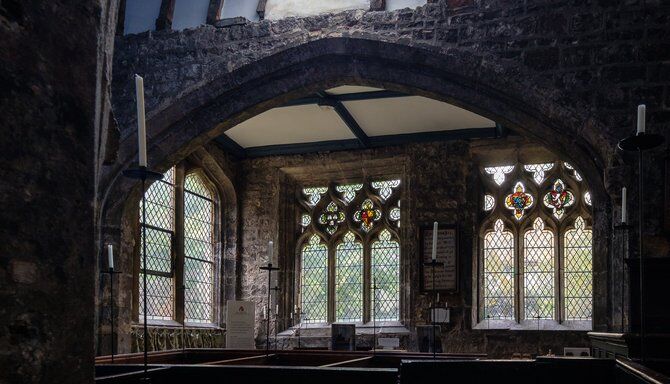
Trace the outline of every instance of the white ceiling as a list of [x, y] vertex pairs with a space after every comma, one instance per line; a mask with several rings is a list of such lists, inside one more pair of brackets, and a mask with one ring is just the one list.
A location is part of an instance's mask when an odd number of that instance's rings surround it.
[[[408, 96], [378, 99], [353, 101], [344, 101], [343, 104], [365, 133], [370, 137], [389, 135], [445, 131], [461, 129], [495, 127], [495, 122], [453, 105], [419, 96]], [[299, 105], [275, 108], [249, 119], [225, 132], [228, 137], [244, 148], [289, 144], [296, 144], [335, 140], [356, 139], [352, 132], [332, 108], [313, 105]], [[331, 95], [339, 95], [381, 90], [377, 88], [354, 86], [342, 86], [325, 91]]]

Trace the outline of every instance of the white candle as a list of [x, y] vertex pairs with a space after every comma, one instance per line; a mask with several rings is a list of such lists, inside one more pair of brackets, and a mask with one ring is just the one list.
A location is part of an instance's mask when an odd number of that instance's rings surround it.
[[297, 305], [294, 305], [294, 312], [297, 313], [298, 312], [298, 308]]
[[262, 318], [265, 319], [267, 318], [267, 309], [264, 305], [262, 313]]
[[279, 306], [277, 303], [275, 309], [275, 314], [278, 314], [279, 310]]
[[645, 128], [646, 106], [643, 104], [639, 105], [638, 104], [637, 125], [637, 134], [644, 134], [645, 132]]
[[437, 243], [438, 223], [436, 220], [433, 225], [433, 230], [432, 249], [432, 260], [435, 261], [436, 259]]
[[269, 241], [268, 244], [268, 263], [273, 263], [273, 241]]
[[112, 244], [108, 244], [107, 251], [108, 249], [108, 265], [110, 270], [113, 270], [114, 268], [113, 250], [113, 246]]
[[147, 167], [146, 139], [145, 109], [144, 100], [144, 90], [143, 79], [140, 75], [135, 75], [136, 94], [137, 110], [138, 134], [138, 140], [139, 156], [138, 163], [140, 167]]
[[622, 200], [621, 221], [624, 225], [627, 221], [627, 191], [626, 187], [622, 187]]

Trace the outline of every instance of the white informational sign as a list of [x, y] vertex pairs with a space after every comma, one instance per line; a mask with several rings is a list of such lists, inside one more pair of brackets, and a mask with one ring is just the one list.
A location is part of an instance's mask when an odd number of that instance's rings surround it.
[[228, 300], [226, 314], [226, 348], [231, 349], [255, 349], [254, 336], [254, 331], [255, 307], [254, 302], [248, 301], [242, 301]]

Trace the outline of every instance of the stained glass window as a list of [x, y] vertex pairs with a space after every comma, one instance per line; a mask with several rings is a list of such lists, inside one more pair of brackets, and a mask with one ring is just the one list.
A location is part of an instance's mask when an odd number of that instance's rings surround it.
[[303, 189], [303, 194], [307, 197], [307, 201], [309, 205], [314, 206], [319, 202], [323, 194], [327, 193], [328, 187], [310, 187]]
[[383, 201], [387, 200], [392, 194], [394, 189], [400, 185], [400, 180], [396, 179], [397, 180], [375, 181], [371, 184], [374, 189], [378, 190], [379, 195]]
[[378, 240], [373, 242], [371, 246], [372, 268], [372, 276], [374, 285], [372, 295], [373, 315], [377, 321], [392, 321], [399, 320], [399, 296], [400, 246], [398, 242], [392, 239], [390, 232], [385, 229], [380, 232]]
[[524, 253], [524, 309], [526, 319], [550, 319], [554, 318], [555, 284], [554, 268], [555, 252], [553, 231], [545, 230], [543, 220], [538, 217], [533, 223], [533, 227], [525, 232], [523, 245]]
[[[400, 227], [401, 216], [400, 179], [382, 180], [339, 183], [331, 182], [328, 187], [312, 187], [301, 190], [308, 206], [301, 201], [297, 209], [300, 237], [309, 239], [296, 256], [303, 260], [299, 274], [303, 277], [298, 295], [302, 314], [299, 321], [310, 322], [345, 321], [350, 322], [366, 322], [375, 318], [381, 321], [398, 321], [400, 317], [400, 239], [396, 238], [395, 229]], [[377, 280], [376, 290], [373, 286], [373, 279]]]
[[373, 227], [374, 223], [381, 219], [381, 211], [375, 207], [373, 203], [370, 199], [366, 199], [361, 205], [361, 209], [354, 213], [354, 220], [361, 223], [361, 229], [367, 232]]
[[503, 184], [506, 178], [506, 174], [510, 173], [514, 170], [514, 166], [498, 166], [496, 167], [485, 167], [484, 170], [487, 174], [492, 175], [495, 183], [499, 186]]
[[342, 197], [347, 204], [351, 202], [356, 196], [357, 192], [363, 188], [363, 184], [356, 184], [336, 185], [336, 191], [342, 194]]
[[363, 246], [352, 232], [348, 232], [340, 243], [336, 246], [336, 258], [335, 265], [336, 277], [335, 284], [336, 296], [335, 300], [337, 321], [345, 321], [358, 322], [362, 321], [363, 309]]
[[214, 230], [215, 223], [214, 219], [215, 209], [212, 192], [206, 185], [202, 178], [197, 173], [192, 173], [186, 176], [184, 185], [184, 283], [187, 288], [184, 293], [185, 311], [186, 322], [213, 323], [215, 289], [215, 271], [217, 261], [215, 257]]
[[555, 164], [552, 163], [541, 163], [537, 164], [530, 164], [524, 165], [524, 169], [529, 172], [533, 173], [533, 178], [537, 185], [540, 185], [545, 178], [545, 172], [551, 170]]
[[[146, 205], [146, 223], [141, 223], [141, 229], [146, 231], [146, 253], [147, 262], [146, 269], [143, 263], [143, 257], [140, 257], [139, 292], [139, 308], [140, 320], [143, 320], [144, 308], [143, 273], [147, 273], [147, 320], [171, 320], [174, 316], [173, 296], [172, 239], [174, 232], [174, 211], [175, 207], [174, 184], [174, 170], [171, 169], [164, 174], [163, 180], [156, 181], [145, 191]], [[140, 256], [142, 256], [143, 249], [142, 236], [140, 236]], [[142, 204], [140, 200], [140, 220], [142, 220]]]
[[507, 196], [505, 200], [505, 204], [506, 208], [514, 211], [514, 216], [516, 220], [520, 220], [524, 216], [525, 210], [526, 210], [532, 207], [534, 200], [531, 194], [525, 192], [525, 187], [522, 182], [517, 182], [514, 187], [513, 192]]
[[339, 225], [345, 221], [345, 215], [334, 202], [331, 201], [327, 206], [325, 210], [319, 217], [319, 223], [325, 226], [325, 230], [331, 235], [335, 233], [338, 229]]
[[592, 231], [586, 228], [586, 222], [581, 216], [575, 220], [574, 229], [568, 230], [565, 234], [565, 284], [564, 288], [566, 320], [590, 320], [592, 317], [592, 299], [593, 295], [592, 286]]
[[561, 219], [565, 211], [565, 208], [572, 206], [574, 202], [574, 196], [565, 186], [561, 179], [557, 179], [550, 191], [546, 193], [543, 200], [546, 207], [552, 209], [554, 217]]
[[328, 249], [326, 245], [321, 243], [321, 240], [316, 234], [310, 237], [308, 243], [303, 246], [301, 253], [301, 310], [305, 313], [303, 321], [315, 323], [327, 321], [328, 285]]
[[[592, 310], [591, 231], [584, 228], [591, 205], [591, 195], [583, 183], [575, 183], [571, 180], [583, 181], [580, 173], [571, 165], [562, 161], [555, 161], [499, 167], [484, 167], [482, 172], [483, 202], [482, 221], [495, 223], [494, 229], [484, 226], [480, 229], [483, 241], [480, 247], [480, 259], [483, 267], [479, 281], [479, 290], [484, 302], [480, 303], [478, 320], [503, 319], [518, 322], [523, 320], [542, 319], [562, 321], [590, 319]], [[569, 223], [562, 223], [554, 228], [555, 220], [565, 221], [577, 212], [582, 216], [575, 221], [574, 228], [564, 227]], [[525, 172], [513, 173], [517, 178], [510, 184], [506, 178], [518, 167]], [[505, 222], [501, 220], [506, 214], [511, 211], [515, 220]], [[577, 199], [583, 195], [584, 205], [576, 206]], [[516, 276], [513, 269], [518, 265], [523, 273]], [[495, 207], [501, 203], [506, 209], [502, 211]], [[518, 281], [521, 289], [514, 289], [514, 284]], [[494, 183], [489, 182], [489, 175], [493, 176]], [[547, 179], [551, 170], [552, 180]]]
[[513, 319], [515, 314], [514, 309], [514, 278], [515, 274], [514, 265], [514, 238], [512, 233], [505, 230], [502, 220], [498, 219], [495, 223], [492, 231], [487, 232], [484, 238], [483, 259], [483, 266], [484, 276], [483, 280], [484, 288], [484, 310], [486, 318], [495, 319]]

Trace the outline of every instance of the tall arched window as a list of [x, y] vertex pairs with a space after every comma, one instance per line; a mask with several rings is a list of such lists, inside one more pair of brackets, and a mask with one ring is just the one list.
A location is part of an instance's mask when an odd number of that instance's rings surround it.
[[298, 292], [302, 322], [321, 323], [338, 321], [355, 322], [370, 322], [373, 318], [384, 321], [400, 321], [400, 243], [398, 232], [400, 225], [400, 179], [378, 179], [359, 183], [332, 183], [328, 186], [320, 185], [303, 188], [299, 200], [299, 222], [301, 229], [298, 249], [300, 258], [299, 271], [301, 279]]
[[485, 167], [481, 171], [483, 188], [481, 219], [479, 292], [480, 302], [478, 320], [483, 321], [492, 319], [512, 321], [521, 323], [525, 320], [554, 320], [560, 322], [580, 320], [590, 321], [592, 312], [592, 232], [587, 227], [591, 214], [591, 196], [580, 173], [570, 163], [558, 162], [505, 165]]
[[302, 248], [301, 257], [301, 307], [306, 316], [302, 321], [309, 322], [323, 322], [327, 321], [328, 288], [328, 249], [326, 245], [321, 243], [319, 236], [312, 234], [308, 243]]
[[217, 227], [217, 201], [215, 192], [200, 172], [192, 172], [184, 176], [184, 166], [180, 165], [167, 171], [163, 179], [152, 184], [145, 193], [147, 202], [146, 222], [142, 222], [140, 205], [140, 229], [146, 229], [147, 247], [147, 269], [142, 264], [142, 243], [139, 248], [140, 271], [137, 297], [139, 321], [143, 321], [143, 273], [147, 273], [147, 319], [153, 321], [170, 321], [216, 325], [218, 321], [218, 271], [220, 267], [217, 245], [218, 240]]
[[185, 317], [187, 322], [210, 323], [214, 322], [214, 310], [216, 265], [215, 252], [215, 212], [214, 195], [200, 175], [196, 173], [191, 173], [185, 177], [184, 188], [184, 282], [186, 287], [185, 294]]

